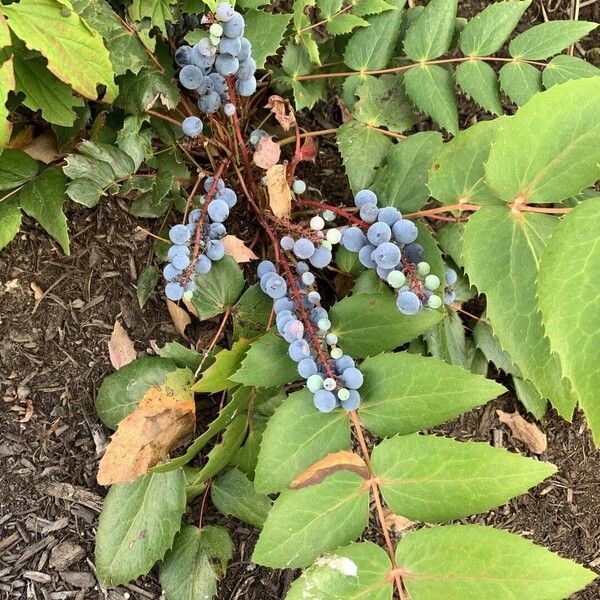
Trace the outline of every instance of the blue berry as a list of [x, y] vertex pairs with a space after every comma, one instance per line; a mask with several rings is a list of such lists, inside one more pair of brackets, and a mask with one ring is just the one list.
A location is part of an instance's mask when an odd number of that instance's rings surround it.
[[343, 247], [352, 252], [359, 252], [362, 247], [367, 243], [367, 238], [361, 229], [357, 227], [349, 227], [342, 232], [341, 243]]
[[340, 402], [342, 408], [348, 411], [352, 411], [357, 409], [360, 405], [361, 400], [360, 393], [353, 389], [349, 391], [349, 396], [347, 400], [341, 400]]
[[445, 276], [446, 282], [448, 286], [453, 286], [457, 281], [458, 277], [456, 272], [453, 268], [445, 267]]
[[268, 137], [269, 135], [266, 131], [262, 130], [253, 130], [250, 135], [249, 138], [250, 143], [256, 148], [258, 144], [263, 137]]
[[219, 198], [227, 203], [228, 207], [231, 209], [236, 205], [237, 201], [237, 195], [233, 189], [226, 187], [221, 192]]
[[402, 252], [402, 256], [411, 263], [416, 264], [423, 261], [425, 252], [423, 246], [417, 242], [413, 242], [404, 246]]
[[172, 264], [168, 262], [163, 269], [163, 275], [166, 281], [171, 281], [177, 279], [182, 273], [182, 271], [178, 269]]
[[375, 268], [376, 264], [372, 258], [372, 254], [375, 249], [375, 247], [369, 244], [367, 244], [361, 248], [358, 255], [360, 263], [367, 268]]
[[456, 299], [456, 293], [452, 290], [444, 292], [444, 302], [447, 304], [452, 304]]
[[302, 273], [301, 277], [301, 281], [304, 285], [309, 286], [314, 284], [315, 282], [315, 276], [309, 271]]
[[[251, 57], [247, 58], [239, 63], [239, 68], [236, 73], [238, 80], [246, 80], [251, 78], [254, 76], [256, 69], [256, 61]], [[297, 193], [303, 193], [302, 191]]]
[[181, 224], [177, 224], [170, 229], [169, 233], [169, 237], [171, 241], [175, 244], [181, 245], [186, 244], [190, 240], [191, 234], [189, 230], [186, 225]]
[[321, 301], [321, 297], [319, 293], [315, 291], [312, 291], [308, 293], [307, 297], [311, 304], [317, 304]]
[[250, 41], [243, 37], [239, 39], [241, 44], [241, 49], [238, 55], [238, 59], [241, 61], [246, 60], [250, 56], [252, 48]]
[[187, 268], [190, 264], [190, 257], [186, 254], [177, 254], [172, 260], [172, 264], [175, 269], [182, 271]]
[[177, 65], [181, 67], [188, 65], [192, 62], [192, 53], [193, 51], [191, 47], [187, 45], [182, 45], [175, 51], [174, 58]]
[[376, 205], [378, 200], [376, 195], [372, 191], [367, 189], [363, 189], [356, 194], [354, 198], [355, 205], [360, 209], [364, 204], [369, 203]]
[[218, 47], [219, 53], [223, 54], [227, 54], [236, 57], [238, 56], [241, 49], [241, 42], [240, 38], [231, 38], [223, 37], [220, 41]]
[[276, 314], [278, 314], [285, 310], [291, 312], [295, 309], [295, 305], [293, 301], [286, 297], [285, 297], [275, 300], [274, 305], [274, 310]]
[[202, 120], [195, 116], [189, 116], [183, 121], [181, 126], [183, 133], [189, 137], [196, 137], [200, 135], [203, 129], [203, 125]]
[[167, 257], [170, 261], [177, 256], [184, 255], [188, 256], [190, 253], [190, 248], [186, 245], [179, 245], [173, 244], [169, 249], [167, 253]]
[[398, 308], [403, 314], [410, 315], [416, 314], [421, 309], [421, 303], [417, 295], [413, 292], [408, 290], [404, 290], [399, 292], [396, 302]]
[[400, 263], [401, 253], [397, 245], [391, 242], [386, 242], [381, 244], [376, 248], [373, 251], [371, 255], [372, 260], [381, 268], [390, 270], [395, 268]]
[[363, 383], [363, 376], [360, 370], [354, 367], [350, 367], [345, 369], [342, 373], [341, 377], [343, 381], [347, 388], [352, 389], [357, 389], [361, 387]]
[[230, 103], [226, 103], [223, 108], [223, 110], [226, 116], [232, 117], [236, 112], [236, 108], [234, 104]]
[[197, 259], [195, 266], [195, 272], [200, 275], [208, 273], [212, 267], [212, 261], [204, 254]]
[[355, 366], [355, 362], [351, 357], [347, 355], [343, 355], [343, 356], [336, 360], [336, 366], [339, 372], [342, 372], [347, 369]]
[[302, 378], [307, 379], [312, 375], [317, 374], [318, 370], [316, 362], [311, 358], [303, 358], [298, 364], [298, 373]]
[[213, 113], [217, 111], [221, 103], [221, 99], [219, 93], [212, 91], [199, 98], [198, 102], [198, 106], [200, 110], [206, 113]]
[[369, 242], [373, 245], [377, 246], [385, 242], [389, 242], [391, 238], [392, 232], [390, 226], [384, 222], [377, 222], [372, 224], [369, 228], [367, 232], [367, 238]]
[[367, 223], [374, 223], [377, 219], [379, 209], [377, 207], [373, 202], [367, 202], [361, 205], [360, 212], [360, 218]]
[[264, 260], [259, 263], [257, 270], [257, 277], [261, 278], [268, 273], [275, 273], [276, 271], [274, 264], [268, 260]]
[[326, 413], [331, 412], [335, 408], [337, 403], [334, 394], [330, 391], [322, 389], [316, 392], [314, 396], [314, 404], [317, 409], [321, 412]]
[[182, 86], [187, 89], [192, 90], [196, 89], [201, 83], [204, 77], [204, 75], [199, 67], [189, 64], [184, 66], [181, 70], [179, 74], [179, 80]]
[[174, 282], [169, 282], [165, 287], [165, 293], [168, 299], [172, 301], [176, 302], [182, 299], [184, 293], [184, 289], [182, 285], [178, 283]]
[[400, 213], [395, 207], [387, 206], [380, 209], [377, 218], [379, 222], [385, 223], [391, 227], [398, 221], [402, 218]]
[[212, 261], [218, 261], [222, 259], [225, 253], [225, 249], [222, 242], [219, 240], [208, 240], [206, 247], [206, 256]]
[[309, 267], [308, 264], [303, 261], [299, 261], [296, 266], [296, 272], [300, 275], [301, 275], [309, 271]]
[[308, 358], [310, 355], [310, 348], [306, 340], [300, 339], [301, 340], [296, 340], [291, 343], [288, 349], [288, 353], [291, 359], [295, 361], [295, 362], [299, 362], [305, 358]]
[[[284, 279], [280, 276], [276, 274], [271, 275], [267, 274], [267, 279], [264, 288], [265, 293], [275, 300], [282, 297], [286, 295], [287, 289], [287, 285]], [[261, 279], [261, 286], [262, 284], [262, 277]]]
[[207, 211], [209, 216], [213, 222], [222, 222], [226, 220], [229, 214], [229, 206], [224, 200], [216, 199], [211, 201], [208, 207]]
[[209, 225], [208, 232], [208, 237], [214, 240], [218, 240], [223, 238], [226, 234], [226, 229], [223, 223], [216, 222]]
[[237, 58], [231, 55], [227, 54], [219, 54], [215, 61], [215, 68], [220, 75], [227, 76], [232, 75], [237, 72], [239, 66], [239, 62]]
[[236, 38], [242, 36], [244, 31], [244, 20], [241, 14], [236, 11], [234, 11], [232, 16], [228, 20], [223, 22], [223, 34], [227, 37], [232, 38]]
[[215, 16], [219, 21], [223, 22], [227, 22], [231, 20], [234, 16], [236, 14], [231, 4], [225, 2], [217, 5], [215, 12]]
[[283, 331], [282, 335], [287, 342], [290, 343], [297, 339], [302, 339], [304, 332], [304, 326], [300, 320], [293, 318], [288, 320], [283, 327]]
[[255, 77], [251, 77], [246, 79], [238, 79], [235, 85], [236, 89], [240, 96], [244, 97], [248, 97], [252, 95], [256, 92], [257, 86], [257, 81]]
[[303, 259], [308, 259], [314, 254], [315, 250], [314, 244], [310, 240], [306, 238], [301, 238], [295, 241], [293, 249], [294, 253], [298, 258]]
[[395, 239], [400, 243], [407, 244], [414, 242], [418, 236], [418, 230], [415, 224], [411, 221], [404, 219], [396, 221], [392, 227], [392, 231]]
[[316, 268], [324, 268], [330, 264], [332, 260], [332, 255], [331, 251], [324, 247], [318, 247], [314, 252], [309, 258], [309, 262]]
[[281, 238], [280, 244], [283, 250], [289, 251], [293, 249], [294, 245], [294, 239], [290, 236], [285, 236]]

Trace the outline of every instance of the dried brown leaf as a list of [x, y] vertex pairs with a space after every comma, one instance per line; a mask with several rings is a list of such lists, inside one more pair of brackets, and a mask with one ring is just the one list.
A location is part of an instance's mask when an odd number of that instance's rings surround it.
[[286, 166], [277, 164], [273, 166], [267, 171], [266, 178], [269, 201], [270, 207], [275, 217], [289, 219], [291, 212], [291, 206], [292, 194], [286, 178]]
[[536, 454], [540, 454], [546, 451], [547, 447], [547, 435], [541, 431], [536, 424], [528, 422], [518, 412], [510, 413], [498, 410], [496, 412], [500, 421], [505, 424], [510, 428], [512, 437], [526, 444], [530, 451]]
[[118, 320], [116, 320], [112, 332], [108, 345], [109, 355], [111, 364], [115, 369], [119, 369], [136, 359], [136, 353], [133, 342], [129, 337], [126, 330], [122, 326]]
[[52, 132], [46, 131], [39, 136], [33, 139], [28, 145], [23, 148], [23, 151], [33, 158], [47, 164], [48, 164], [66, 155], [60, 152], [59, 151], [56, 144], [56, 139]]
[[178, 333], [183, 337], [187, 339], [185, 332], [186, 327], [191, 323], [191, 318], [186, 310], [182, 308], [177, 304], [167, 299], [166, 301], [169, 312], [175, 327]]
[[389, 529], [395, 533], [400, 533], [414, 526], [417, 523], [405, 517], [398, 515], [394, 513], [386, 506], [383, 507], [384, 519], [385, 523], [388, 529]]
[[253, 158], [255, 164], [259, 167], [266, 170], [270, 169], [274, 165], [278, 163], [281, 155], [281, 149], [279, 145], [273, 141], [271, 136], [267, 136], [260, 139]]
[[225, 249], [225, 253], [231, 256], [238, 263], [244, 263], [258, 258], [254, 252], [249, 248], [245, 244], [242, 240], [232, 235], [227, 235], [222, 240]]
[[288, 131], [294, 124], [296, 120], [293, 112], [288, 102], [278, 95], [271, 95], [265, 107], [268, 109], [274, 114], [276, 119], [285, 131]]
[[361, 457], [354, 453], [349, 451], [340, 451], [338, 452], [329, 454], [312, 465], [296, 477], [288, 486], [292, 489], [296, 489], [315, 485], [319, 483], [328, 476], [341, 470], [351, 470], [367, 480], [369, 473], [365, 463]]

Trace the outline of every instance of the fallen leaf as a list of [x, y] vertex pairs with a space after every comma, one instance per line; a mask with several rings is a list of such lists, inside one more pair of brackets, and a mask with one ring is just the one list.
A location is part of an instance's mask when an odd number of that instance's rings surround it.
[[47, 164], [51, 163], [65, 155], [59, 151], [56, 144], [56, 139], [52, 132], [47, 131], [31, 141], [28, 145], [23, 148], [23, 151], [33, 158]]
[[232, 235], [227, 235], [222, 240], [225, 249], [225, 253], [231, 256], [238, 263], [244, 263], [258, 258], [254, 252], [244, 244], [244, 241]]
[[416, 525], [416, 522], [394, 513], [385, 505], [383, 508], [384, 519], [385, 523], [388, 528], [395, 533], [400, 533]]
[[193, 433], [195, 426], [195, 406], [191, 389], [193, 378], [192, 372], [186, 369], [178, 369], [168, 375], [164, 384], [150, 388], [144, 395], [136, 409], [119, 423], [117, 431], [113, 435], [100, 462], [97, 480], [100, 485], [110, 485], [133, 480], [145, 474], [188, 436]]
[[295, 116], [288, 102], [278, 95], [271, 95], [265, 107], [268, 109], [274, 114], [276, 119], [285, 131], [288, 131], [296, 121]]
[[268, 169], [266, 176], [267, 187], [270, 207], [274, 215], [279, 218], [289, 219], [291, 212], [291, 206], [292, 196], [290, 188], [287, 182], [285, 165], [281, 165], [277, 164]]
[[271, 136], [267, 136], [260, 139], [253, 158], [255, 164], [259, 167], [266, 170], [270, 169], [273, 165], [277, 164], [281, 155], [281, 149], [279, 145], [273, 141]]
[[135, 360], [137, 355], [132, 341], [129, 337], [126, 330], [122, 326], [118, 320], [116, 320], [114, 326], [108, 346], [110, 361], [113, 367], [117, 370]]
[[37, 303], [38, 303], [42, 300], [44, 296], [44, 292], [42, 290], [39, 285], [38, 286], [35, 282], [31, 282], [30, 285], [31, 288], [34, 293], [34, 298], [36, 302]]
[[300, 160], [305, 161], [310, 161], [314, 162], [316, 157], [317, 151], [317, 147], [315, 142], [312, 137], [306, 137], [301, 147], [300, 152]]
[[185, 332], [186, 327], [191, 323], [191, 318], [187, 312], [177, 304], [168, 299], [166, 300], [168, 309], [175, 327], [178, 333], [183, 337], [187, 339]]
[[25, 415], [19, 420], [19, 423], [26, 423], [30, 421], [33, 415], [34, 411], [33, 405], [31, 400], [28, 398], [26, 398], [26, 402], [27, 406], [25, 411]]
[[317, 484], [330, 475], [341, 470], [348, 470], [356, 473], [367, 480], [369, 476], [368, 468], [361, 457], [354, 453], [349, 451], [340, 451], [328, 455], [316, 462], [296, 477], [288, 486], [292, 489], [302, 488]]
[[536, 424], [528, 422], [518, 412], [510, 413], [498, 410], [496, 412], [500, 421], [508, 425], [514, 438], [526, 444], [530, 451], [536, 454], [540, 454], [547, 450], [547, 436], [538, 428]]
[[9, 148], [17, 150], [22, 149], [27, 146], [32, 142], [35, 129], [35, 127], [31, 126], [24, 127], [17, 133], [12, 136]]

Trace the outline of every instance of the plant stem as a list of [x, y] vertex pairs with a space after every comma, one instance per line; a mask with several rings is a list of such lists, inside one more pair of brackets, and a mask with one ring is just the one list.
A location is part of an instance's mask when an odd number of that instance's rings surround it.
[[351, 4], [337, 11], [327, 19], [325, 19], [300, 29], [294, 32], [296, 36], [304, 32], [311, 30], [320, 26], [328, 23], [333, 18], [350, 10], [354, 7], [354, 4]]
[[181, 122], [175, 119], [161, 113], [160, 112], [149, 109], [146, 112], [151, 115], [155, 116], [164, 120], [180, 127], [181, 126]]
[[[338, 131], [338, 128], [333, 128], [310, 132], [306, 132], [298, 135], [301, 138], [307, 138], [318, 137], [327, 135], [334, 134]], [[280, 146], [288, 144], [296, 141], [296, 136], [291, 136], [278, 142]]]
[[358, 226], [364, 228], [368, 227], [369, 225], [360, 219], [356, 217], [342, 208], [332, 205], [313, 200], [307, 200], [298, 198], [293, 201], [297, 204], [311, 207], [323, 210], [329, 210]]

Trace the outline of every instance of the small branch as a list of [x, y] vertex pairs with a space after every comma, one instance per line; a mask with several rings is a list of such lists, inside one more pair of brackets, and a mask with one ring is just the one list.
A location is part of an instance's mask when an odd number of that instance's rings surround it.
[[[303, 133], [298, 136], [301, 138], [307, 138], [318, 137], [327, 135], [334, 134], [338, 131], [338, 128], [333, 128], [310, 132]], [[282, 146], [296, 141], [296, 136], [291, 136], [278, 142], [279, 145]]]
[[199, 186], [204, 174], [201, 170], [197, 176], [196, 180], [190, 193], [187, 198], [183, 218], [183, 223], [185, 224], [190, 206]]
[[394, 132], [384, 129], [373, 126], [371, 126], [367, 125], [367, 128], [371, 130], [376, 131], [394, 139], [403, 140], [407, 139], [408, 136], [398, 133]]
[[300, 29], [295, 32], [296, 37], [297, 36], [304, 32], [309, 31], [322, 25], [327, 24], [331, 20], [337, 16], [346, 12], [350, 10], [354, 7], [354, 4], [351, 4], [339, 10], [332, 15], [328, 18]]
[[447, 205], [405, 214], [402, 218], [415, 219], [419, 217], [426, 217], [432, 215], [436, 215], [457, 210], [460, 211], [474, 211], [479, 210], [482, 206], [466, 203], [457, 203], [459, 204]]
[[166, 243], [169, 244], [171, 243], [170, 240], [161, 237], [154, 234], [148, 230], [140, 226], [136, 226], [136, 231], [141, 231], [153, 238]]
[[293, 201], [298, 205], [301, 205], [316, 208], [322, 210], [329, 210], [358, 226], [364, 228], [368, 228], [369, 224], [366, 223], [348, 212], [342, 208], [332, 205], [313, 200], [308, 200], [297, 198]]
[[547, 214], [566, 214], [572, 210], [571, 208], [560, 208], [546, 207], [542, 207], [520, 204], [517, 206], [511, 204], [510, 207], [523, 212], [533, 212]]
[[181, 127], [181, 122], [173, 118], [156, 111], [149, 109], [147, 109], [147, 113], [149, 114], [157, 117], [173, 124], [177, 126]]
[[[220, 324], [216, 332], [211, 341], [206, 349], [203, 357], [195, 373], [195, 377], [198, 377], [201, 372], [203, 364], [210, 353], [214, 348], [221, 337], [232, 310], [232, 307], [228, 307], [223, 316]], [[198, 350], [198, 344], [196, 344], [196, 350]]]

